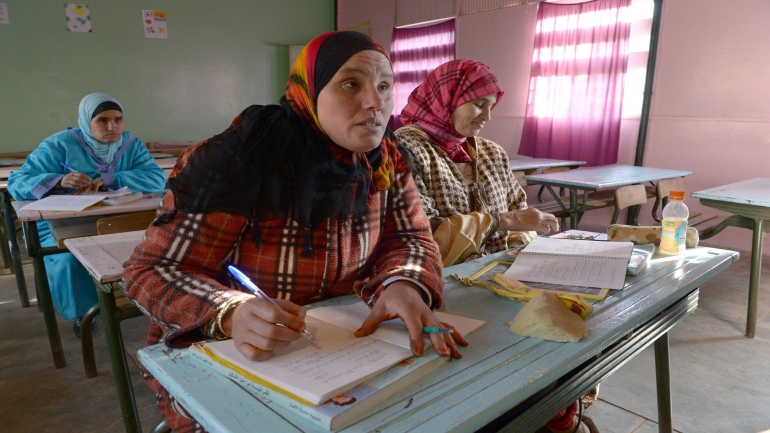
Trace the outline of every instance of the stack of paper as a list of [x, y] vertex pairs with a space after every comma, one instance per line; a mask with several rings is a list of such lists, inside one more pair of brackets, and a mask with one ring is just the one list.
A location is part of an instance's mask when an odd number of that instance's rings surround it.
[[114, 191], [99, 192], [81, 195], [52, 195], [28, 204], [20, 209], [22, 211], [68, 211], [79, 212], [104, 200], [132, 194], [126, 186], [118, 190]]

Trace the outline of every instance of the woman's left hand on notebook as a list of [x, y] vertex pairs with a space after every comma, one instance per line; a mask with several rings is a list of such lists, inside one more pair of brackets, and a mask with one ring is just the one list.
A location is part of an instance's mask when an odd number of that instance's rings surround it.
[[[359, 329], [355, 333], [356, 338], [372, 334], [383, 321], [400, 318], [408, 329], [413, 353], [421, 357], [424, 347], [424, 327], [452, 327], [441, 322], [424, 302], [420, 293], [421, 289], [406, 281], [396, 281], [388, 286], [381, 294], [370, 314]], [[463, 357], [456, 345], [467, 346], [468, 342], [457, 331], [450, 334], [443, 334], [433, 333], [429, 334], [433, 347], [440, 356], [450, 356], [457, 359]]]

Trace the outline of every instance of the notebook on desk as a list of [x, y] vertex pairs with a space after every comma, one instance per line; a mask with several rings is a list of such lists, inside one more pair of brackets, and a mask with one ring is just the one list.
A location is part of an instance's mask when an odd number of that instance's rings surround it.
[[613, 242], [537, 237], [519, 252], [512, 266], [503, 274], [507, 277], [525, 282], [529, 281], [543, 283], [571, 285], [585, 287], [606, 288], [619, 290], [624, 288], [626, 271], [634, 244], [630, 242]]
[[[247, 360], [237, 349], [232, 340], [208, 342], [193, 346], [191, 354], [219, 373], [227, 376], [256, 396], [264, 397], [326, 428], [334, 430], [350, 422], [374, 406], [447, 362], [448, 358], [439, 357], [433, 350], [426, 349], [422, 357], [413, 357], [407, 331], [400, 320], [384, 322], [372, 336], [359, 338], [352, 335], [371, 311], [363, 302], [348, 305], [325, 307], [309, 310], [306, 319], [307, 329], [316, 337], [317, 344], [303, 339], [293, 342], [287, 349], [275, 351], [274, 356], [266, 361], [256, 362]], [[484, 321], [438, 312], [439, 320], [455, 327], [463, 336], [485, 325]]]

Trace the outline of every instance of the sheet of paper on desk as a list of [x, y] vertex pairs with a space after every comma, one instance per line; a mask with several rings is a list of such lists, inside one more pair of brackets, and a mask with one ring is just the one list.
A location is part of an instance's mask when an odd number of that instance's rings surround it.
[[99, 195], [52, 195], [28, 204], [20, 209], [22, 211], [70, 211], [79, 212], [103, 200], [106, 197]]

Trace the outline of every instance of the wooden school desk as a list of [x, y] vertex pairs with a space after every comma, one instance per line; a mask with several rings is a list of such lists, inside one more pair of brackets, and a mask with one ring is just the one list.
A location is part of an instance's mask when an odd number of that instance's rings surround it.
[[[570, 229], [578, 229], [578, 217], [585, 211], [589, 193], [600, 189], [652, 182], [664, 179], [687, 176], [693, 173], [688, 171], [663, 169], [646, 167], [617, 165], [619, 166], [612, 166], [592, 167], [556, 173], [532, 175], [524, 176], [528, 183], [543, 185], [550, 191], [560, 208], [570, 214]], [[558, 194], [554, 193], [553, 187], [570, 189], [569, 205], [565, 206]], [[577, 190], [584, 191], [581, 203], [578, 203]]]
[[770, 227], [765, 226], [765, 222], [770, 222], [770, 178], [757, 178], [692, 193], [691, 197], [699, 198], [701, 204], [734, 214], [715, 227], [700, 236], [701, 241], [714, 236], [729, 226], [745, 228], [753, 231], [751, 265], [746, 328], [746, 337], [753, 338], [755, 334], [759, 282], [761, 273], [763, 240], [764, 234], [770, 231]]
[[16, 230], [14, 222], [14, 217], [15, 213], [11, 204], [11, 197], [7, 190], [7, 181], [3, 180], [0, 184], [0, 195], [2, 199], [2, 222], [5, 234], [7, 238], [2, 248], [6, 251], [11, 260], [11, 264], [15, 276], [20, 299], [21, 307], [28, 307], [30, 306], [28, 293], [24, 276], [20, 253], [16, 236]]
[[165, 158], [160, 158], [154, 159], [155, 164], [159, 166], [161, 168], [165, 170], [166, 169], [173, 169], [176, 163], [178, 158], [174, 157], [169, 157]]
[[[118, 308], [114, 294], [115, 285], [121, 282], [123, 277], [123, 263], [129, 259], [135, 248], [143, 239], [145, 230], [64, 240], [64, 244], [86, 268], [95, 281], [99, 297], [99, 302], [113, 374], [126, 432], [141, 432], [138, 413], [135, 405], [128, 363], [123, 346], [122, 336], [118, 322], [130, 316]], [[88, 356], [94, 355], [92, 349]], [[84, 347], [84, 357], [87, 351]]]
[[[36, 284], [38, 289], [38, 301], [43, 311], [50, 344], [56, 368], [61, 368], [66, 365], [52, 301], [43, 258], [47, 255], [58, 254], [68, 251], [57, 246], [47, 247], [41, 247], [36, 222], [40, 220], [58, 220], [119, 214], [144, 211], [156, 209], [162, 197], [154, 195], [152, 197], [121, 205], [113, 206], [99, 206], [79, 212], [29, 211], [21, 211], [20, 209], [33, 201], [14, 201], [12, 204], [19, 220], [22, 224], [25, 236], [25, 242], [28, 256], [32, 258]], [[56, 237], [54, 233], [55, 223], [52, 227], [52, 234]]]
[[530, 159], [513, 159], [509, 160], [509, 168], [513, 171], [522, 171], [526, 174], [531, 174], [539, 169], [557, 167], [568, 167], [572, 169], [577, 168], [587, 162], [583, 161], [560, 160], [543, 158], [532, 158]]
[[[495, 295], [487, 289], [465, 286], [446, 276], [453, 273], [469, 276], [493, 260], [506, 257], [501, 253], [445, 269], [444, 311], [487, 321], [488, 325], [468, 336], [469, 347], [461, 349], [464, 358], [450, 362], [388, 399], [362, 419], [341, 431], [400, 432], [421, 430], [435, 432], [500, 431], [523, 433], [536, 431], [555, 415], [649, 345], [654, 344], [658, 393], [659, 431], [672, 432], [669, 359], [667, 331], [698, 307], [698, 286], [739, 258], [738, 252], [700, 247], [688, 250], [683, 259], [657, 261], [639, 275], [626, 277], [626, 290], [615, 292], [596, 306], [596, 310], [587, 320], [590, 335], [578, 343], [559, 343], [518, 336], [508, 331], [508, 324], [522, 306]], [[191, 359], [186, 349], [176, 350], [157, 345], [138, 351], [140, 361], [180, 403], [210, 432], [248, 432], [259, 426], [260, 430], [290, 432], [323, 430], [274, 404], [257, 400], [224, 376], [204, 369]], [[319, 303], [315, 306], [357, 302], [356, 297], [348, 296]]]

